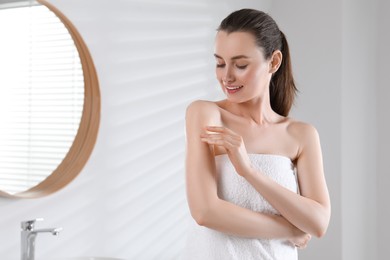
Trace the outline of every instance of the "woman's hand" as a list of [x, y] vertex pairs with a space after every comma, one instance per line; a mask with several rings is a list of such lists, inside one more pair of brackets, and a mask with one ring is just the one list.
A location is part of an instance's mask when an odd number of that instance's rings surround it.
[[235, 168], [238, 174], [244, 177], [246, 173], [247, 173], [252, 169], [251, 165], [242, 137], [231, 130], [225, 127], [213, 126], [207, 126], [206, 130], [211, 133], [201, 134], [201, 140], [211, 145], [223, 146], [226, 150], [230, 160]]
[[292, 243], [293, 245], [299, 249], [303, 249], [307, 247], [307, 245], [311, 239], [311, 235], [300, 231], [300, 234], [298, 234], [294, 237], [289, 239], [288, 241]]

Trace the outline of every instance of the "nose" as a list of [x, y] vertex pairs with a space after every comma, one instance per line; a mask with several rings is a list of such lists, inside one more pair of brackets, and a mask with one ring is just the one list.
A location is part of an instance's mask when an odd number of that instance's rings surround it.
[[222, 79], [224, 83], [230, 83], [234, 81], [234, 74], [231, 68], [229, 67], [231, 66], [226, 66], [225, 69], [225, 71]]

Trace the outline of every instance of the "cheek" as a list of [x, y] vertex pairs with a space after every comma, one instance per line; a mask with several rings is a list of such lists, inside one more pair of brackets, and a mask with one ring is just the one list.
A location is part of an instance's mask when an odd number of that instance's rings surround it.
[[261, 81], [265, 81], [273, 74], [268, 73], [264, 68], [260, 68], [258, 69], [249, 71], [246, 76], [249, 79], [251, 79], [257, 82]]
[[268, 76], [268, 72], [267, 74], [266, 71], [258, 70], [254, 70], [252, 71], [247, 71], [249, 72], [244, 75], [243, 74], [242, 80], [246, 85], [250, 87], [251, 90], [255, 91], [266, 88], [270, 81], [271, 76]]
[[241, 73], [240, 78], [241, 80], [246, 82], [247, 84], [251, 84], [253, 82], [257, 82], [259, 78], [259, 71], [253, 70], [248, 70]]

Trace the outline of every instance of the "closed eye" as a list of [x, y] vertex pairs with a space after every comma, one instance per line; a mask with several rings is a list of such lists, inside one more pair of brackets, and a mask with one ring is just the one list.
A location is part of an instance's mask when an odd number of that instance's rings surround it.
[[243, 65], [241, 66], [237, 65], [235, 66], [239, 69], [244, 69], [249, 65]]
[[216, 64], [217, 69], [218, 68], [222, 68], [225, 67], [225, 64]]

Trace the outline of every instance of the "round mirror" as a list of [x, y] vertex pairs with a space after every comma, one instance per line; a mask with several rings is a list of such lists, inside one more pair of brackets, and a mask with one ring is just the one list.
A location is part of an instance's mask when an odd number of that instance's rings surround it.
[[2, 38], [0, 42], [0, 69], [1, 73], [0, 84], [0, 195], [15, 197], [36, 197], [49, 194], [63, 187], [75, 178], [87, 161], [96, 140], [100, 111], [100, 98], [96, 73], [91, 57], [81, 37], [69, 20], [53, 6], [44, 1], [17, 1], [17, 5], [3, 4], [0, 8], [0, 24], [10, 25], [0, 27]]

